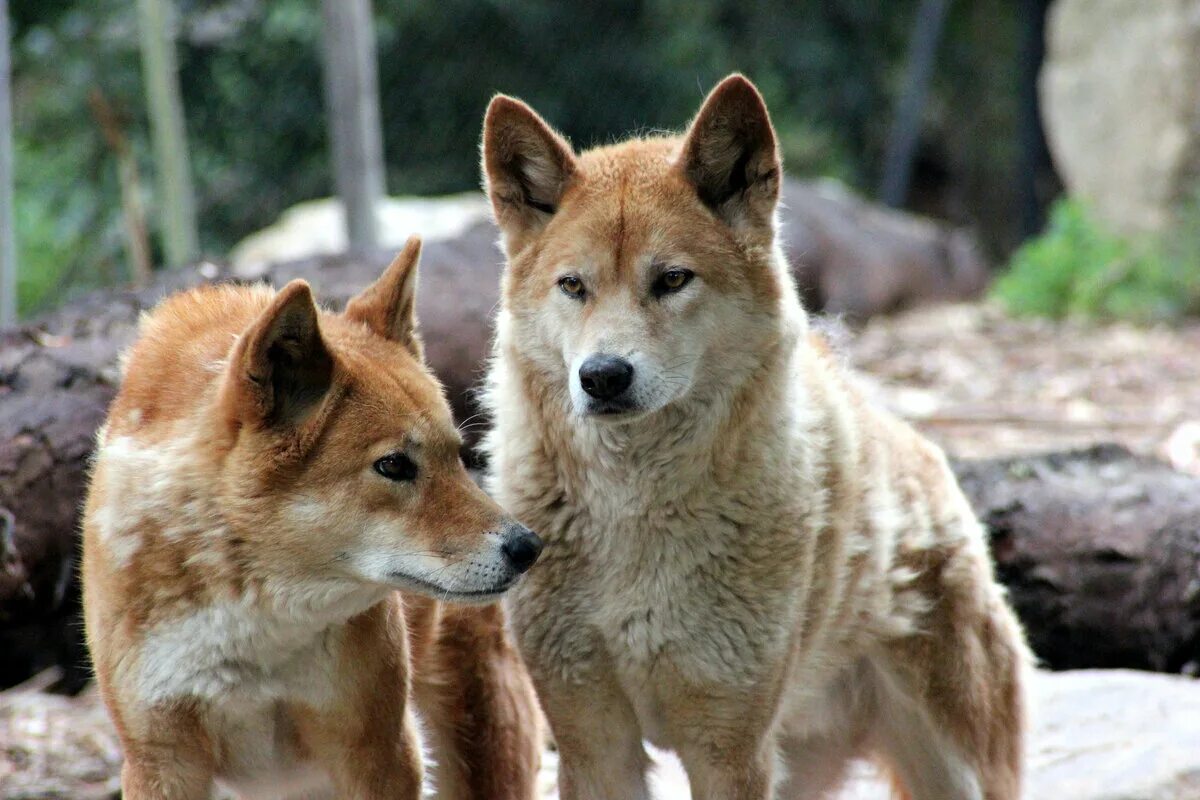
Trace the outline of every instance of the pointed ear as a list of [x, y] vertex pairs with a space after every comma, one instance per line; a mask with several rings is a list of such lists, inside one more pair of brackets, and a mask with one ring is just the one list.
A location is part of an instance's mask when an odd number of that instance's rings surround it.
[[418, 268], [421, 250], [421, 239], [414, 235], [409, 238], [401, 251], [378, 279], [349, 301], [344, 313], [347, 318], [364, 324], [377, 335], [404, 345], [419, 359], [423, 359], [423, 351], [418, 332], [415, 310]]
[[728, 77], [715, 87], [706, 99], [686, 135], [679, 163], [703, 203], [734, 228], [771, 228], [780, 190], [781, 166], [776, 137], [763, 99], [752, 83], [742, 75], [735, 74]]
[[333, 359], [321, 335], [317, 311], [309, 285], [304, 280], [295, 280], [280, 290], [271, 304], [240, 337], [230, 361], [228, 386], [237, 413], [242, 419], [251, 418], [273, 428], [296, 424], [313, 409], [332, 386]]
[[556, 211], [568, 183], [576, 171], [576, 160], [572, 147], [524, 102], [499, 94], [491, 100], [485, 116], [482, 149], [482, 168], [484, 183], [510, 254], [518, 251], [529, 236], [541, 230]]

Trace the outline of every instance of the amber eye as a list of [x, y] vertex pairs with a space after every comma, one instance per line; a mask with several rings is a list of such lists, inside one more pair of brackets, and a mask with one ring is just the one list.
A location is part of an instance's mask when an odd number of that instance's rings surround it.
[[687, 285], [694, 278], [694, 273], [690, 270], [679, 268], [672, 268], [662, 273], [656, 281], [653, 287], [654, 294], [660, 297], [664, 295], [678, 291]]
[[585, 293], [585, 289], [582, 280], [576, 276], [572, 275], [567, 275], [559, 279], [558, 284], [561, 290], [567, 295], [575, 299], [582, 299]]
[[417, 477], [418, 469], [414, 461], [404, 453], [392, 453], [377, 460], [373, 466], [375, 471], [382, 476], [392, 481], [403, 482], [413, 481]]

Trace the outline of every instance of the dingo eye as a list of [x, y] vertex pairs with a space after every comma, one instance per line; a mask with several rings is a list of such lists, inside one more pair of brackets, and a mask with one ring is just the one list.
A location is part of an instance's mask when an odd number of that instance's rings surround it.
[[377, 460], [373, 465], [376, 472], [384, 477], [394, 481], [412, 481], [417, 477], [418, 469], [414, 461], [403, 453], [392, 453]]
[[672, 268], [662, 273], [655, 282], [652, 288], [653, 293], [658, 297], [678, 291], [687, 285], [693, 279], [694, 274], [691, 270], [680, 268]]
[[558, 280], [558, 286], [565, 294], [574, 299], [582, 299], [585, 294], [585, 288], [583, 282], [579, 277], [572, 275], [566, 275]]

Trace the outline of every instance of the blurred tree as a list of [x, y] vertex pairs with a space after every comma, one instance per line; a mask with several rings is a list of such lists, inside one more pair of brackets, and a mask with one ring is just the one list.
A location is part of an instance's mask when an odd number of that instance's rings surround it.
[[333, 165], [336, 187], [344, 209], [347, 240], [352, 250], [364, 251], [374, 248], [378, 242], [378, 209], [385, 192], [375, 36], [370, 0], [322, 0], [326, 101], [326, 120], [331, 132]]
[[[386, 185], [397, 193], [441, 193], [478, 187], [478, 141], [482, 109], [497, 90], [525, 97], [579, 146], [610, 142], [632, 130], [680, 129], [710, 86], [731, 70], [742, 70], [756, 81], [770, 104], [789, 172], [804, 175], [832, 175], [868, 192], [879, 185], [893, 110], [906, 85], [905, 56], [919, 0], [838, 0], [612, 0], [606, 3], [563, 3], [556, 0], [373, 0]], [[132, 154], [144, 171], [152, 168], [138, 55], [136, 5], [123, 0], [46, 0], [13, 5], [20, 289], [23, 308], [45, 307], [71, 288], [127, 278], [117, 176], [112, 154], [87, 110], [87, 94], [98, 86], [125, 120]], [[177, 41], [180, 83], [203, 250], [219, 254], [296, 202], [332, 194], [335, 184], [322, 84], [322, 14], [313, 0], [174, 0], [180, 11]], [[1020, 238], [1017, 158], [1020, 17], [1011, 0], [952, 2], [918, 131], [908, 207], [978, 228], [994, 252], [1008, 252]], [[161, 190], [151, 184], [146, 208], [162, 206]], [[152, 246], [162, 247], [158, 219], [149, 219]]]
[[1020, 149], [1017, 171], [1020, 232], [1023, 238], [1032, 237], [1040, 232], [1045, 222], [1047, 205], [1061, 190], [1061, 183], [1054, 178], [1051, 156], [1042, 124], [1038, 80], [1046, 52], [1046, 20], [1051, 0], [1020, 0], [1020, 59], [1018, 130]]
[[118, 115], [99, 87], [94, 88], [88, 99], [94, 116], [109, 147], [117, 159], [118, 173], [122, 208], [130, 270], [136, 286], [143, 287], [151, 281], [153, 264], [141, 195], [141, 181], [137, 163]]
[[17, 269], [15, 239], [16, 235], [14, 214], [11, 82], [10, 36], [7, 0], [0, 0], [0, 325], [10, 325], [15, 323], [17, 318], [16, 277]]
[[946, 15], [950, 5], [949, 0], [922, 0], [917, 12], [907, 57], [905, 86], [896, 109], [883, 160], [883, 174], [879, 194], [881, 201], [892, 207], [901, 207], [907, 199], [921, 126], [922, 117], [933, 73], [937, 51], [943, 32]]
[[168, 266], [180, 266], [194, 259], [198, 252], [198, 235], [184, 111], [180, 95], [177, 61], [175, 51], [173, 0], [137, 0], [144, 76], [162, 207], [164, 243]]

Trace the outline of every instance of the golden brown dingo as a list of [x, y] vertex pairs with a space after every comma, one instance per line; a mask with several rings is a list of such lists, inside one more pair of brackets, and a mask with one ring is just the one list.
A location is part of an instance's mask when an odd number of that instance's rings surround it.
[[424, 366], [413, 310], [419, 243], [414, 237], [383, 276], [338, 314], [317, 310], [308, 285], [298, 280], [281, 290], [228, 286], [202, 288], [171, 297], [147, 316], [126, 362], [124, 382], [102, 431], [84, 519], [86, 628], [100, 686], [124, 747], [123, 793], [127, 800], [208, 799], [216, 782], [244, 797], [327, 797], [362, 800], [416, 800], [422, 791], [422, 765], [409, 699], [416, 701], [436, 764], [434, 779], [441, 798], [532, 799], [541, 744], [536, 704], [496, 604], [474, 609], [437, 601], [488, 603], [513, 586], [541, 550], [536, 536], [510, 519], [472, 483], [459, 460], [460, 440], [439, 386]]

